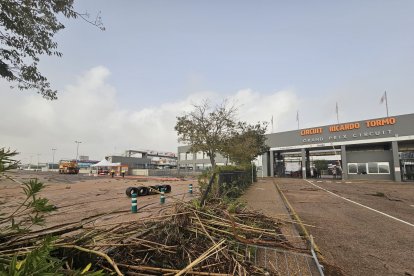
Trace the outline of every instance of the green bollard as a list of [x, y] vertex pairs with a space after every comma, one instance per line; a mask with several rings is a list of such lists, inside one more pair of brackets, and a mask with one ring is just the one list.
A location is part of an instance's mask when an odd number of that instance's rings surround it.
[[164, 204], [165, 202], [165, 188], [161, 188], [160, 203], [160, 204]]
[[188, 189], [189, 194], [193, 194], [193, 185], [191, 184], [189, 184], [189, 191]]
[[132, 193], [131, 196], [131, 212], [133, 213], [137, 213], [137, 195], [136, 193]]

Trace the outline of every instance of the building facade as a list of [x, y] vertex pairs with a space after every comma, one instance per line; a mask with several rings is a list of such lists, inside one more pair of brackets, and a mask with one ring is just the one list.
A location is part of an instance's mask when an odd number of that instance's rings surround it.
[[267, 144], [271, 149], [262, 156], [263, 175], [273, 177], [298, 177], [302, 178], [317, 177], [322, 174], [316, 170], [317, 163], [325, 162], [327, 166], [323, 174], [345, 179], [378, 179], [398, 181], [408, 181], [414, 179], [414, 114], [408, 114], [397, 116], [337, 124], [277, 133], [267, 134]]
[[[209, 157], [205, 153], [201, 152], [193, 153], [189, 152], [190, 146], [179, 146], [178, 149], [178, 166], [180, 169], [189, 170], [201, 171], [207, 169], [212, 166]], [[227, 159], [219, 155], [215, 159], [217, 165], [223, 165], [227, 164]]]

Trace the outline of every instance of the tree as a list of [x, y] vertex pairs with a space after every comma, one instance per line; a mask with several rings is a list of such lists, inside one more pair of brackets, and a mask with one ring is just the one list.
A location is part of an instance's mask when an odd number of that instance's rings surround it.
[[177, 123], [175, 127], [179, 137], [179, 141], [184, 143], [190, 145], [190, 152], [195, 153], [199, 151], [205, 152], [209, 158], [213, 169], [215, 166], [215, 159], [218, 154], [228, 157], [234, 162], [240, 164], [250, 163], [254, 158], [266, 152], [269, 148], [266, 144], [266, 139], [265, 134], [267, 127], [267, 123], [259, 123], [252, 125], [245, 122], [235, 121], [237, 110], [234, 106], [229, 106], [226, 101], [212, 109], [207, 101], [200, 105], [194, 105], [193, 111], [181, 117], [177, 117]]
[[54, 35], [65, 26], [57, 20], [59, 13], [67, 18], [75, 18], [80, 17], [104, 31], [99, 14], [94, 21], [88, 21], [89, 15], [76, 12], [73, 8], [73, 4], [74, 0], [0, 0], [0, 76], [10, 82], [17, 85], [20, 90], [34, 89], [45, 98], [51, 100], [57, 99], [57, 91], [52, 89], [46, 77], [42, 75], [38, 68], [39, 57], [42, 55], [57, 56], [61, 58], [62, 54], [57, 49], [58, 45], [53, 39]]
[[237, 164], [249, 164], [258, 156], [268, 151], [270, 149], [266, 144], [266, 139], [265, 135], [267, 127], [267, 123], [259, 123], [252, 125], [245, 122], [238, 122], [236, 130], [226, 142], [224, 149], [224, 151], [231, 161], [235, 162]]
[[[8, 214], [0, 212], [0, 275], [90, 275], [94, 276], [107, 275], [100, 271], [88, 271], [92, 265], [90, 263], [83, 271], [70, 269], [68, 265], [64, 266], [66, 258], [60, 259], [56, 257], [56, 253], [54, 245], [55, 238], [48, 236], [41, 242], [33, 242], [31, 248], [27, 247], [23, 250], [11, 255], [7, 250], [16, 246], [20, 247], [24, 244], [19, 240], [21, 236], [30, 231], [32, 226], [37, 225], [42, 225], [45, 221], [44, 215], [54, 210], [55, 206], [51, 205], [47, 199], [39, 197], [39, 193], [46, 187], [36, 179], [32, 179], [27, 182], [22, 183], [7, 175], [9, 171], [18, 168], [19, 161], [13, 159], [18, 153], [9, 149], [0, 148], [0, 184], [3, 179], [9, 179], [21, 185], [25, 196], [23, 201], [15, 201], [19, 204], [13, 211], [9, 211]], [[29, 242], [30, 238], [25, 241]]]
[[235, 117], [237, 110], [234, 106], [229, 106], [227, 102], [225, 101], [213, 108], [210, 106], [209, 102], [205, 100], [201, 105], [194, 105], [194, 110], [183, 116], [177, 117], [177, 122], [175, 128], [178, 134], [178, 141], [190, 145], [190, 152], [195, 153], [199, 151], [205, 152], [209, 158], [214, 170], [216, 164], [215, 159], [218, 153], [222, 153], [226, 142], [235, 130]]

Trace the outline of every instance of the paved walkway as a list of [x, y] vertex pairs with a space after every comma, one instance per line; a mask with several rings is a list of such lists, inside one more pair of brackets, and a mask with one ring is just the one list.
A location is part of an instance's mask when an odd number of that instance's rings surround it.
[[265, 180], [260, 180], [249, 188], [242, 197], [242, 200], [246, 202], [248, 207], [254, 210], [256, 210], [270, 217], [283, 221], [282, 232], [288, 240], [297, 246], [303, 247], [304, 245], [302, 240], [293, 224], [289, 213], [282, 199], [273, 182], [273, 179], [263, 179]]
[[[291, 219], [288, 211], [281, 197], [274, 184], [273, 179], [270, 178], [261, 180], [250, 187], [241, 198], [241, 200], [246, 202], [248, 208], [260, 212], [281, 222], [282, 222], [281, 229], [282, 234], [286, 237], [290, 244], [291, 244], [297, 248], [305, 249], [307, 248], [305, 243], [299, 235]], [[291, 251], [282, 250], [274, 252], [267, 250], [267, 253], [262, 250], [262, 258], [267, 259], [272, 267], [276, 267], [278, 275], [320, 275], [313, 260], [308, 254], [300, 254], [293, 250]], [[263, 253], [269, 256], [266, 258], [263, 257]]]

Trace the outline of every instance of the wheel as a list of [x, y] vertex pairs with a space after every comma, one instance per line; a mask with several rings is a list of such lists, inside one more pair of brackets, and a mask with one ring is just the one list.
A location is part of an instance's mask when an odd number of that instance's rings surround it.
[[146, 187], [142, 186], [143, 187], [137, 187], [138, 195], [139, 196], [144, 196], [148, 195], [149, 191], [150, 190]]
[[134, 193], [138, 195], [138, 188], [134, 187], [128, 187], [126, 190], [126, 194], [128, 197], [132, 197], [132, 193], [133, 195]]
[[163, 186], [165, 193], [170, 193], [171, 191], [171, 186], [169, 185], [163, 185]]
[[154, 194], [158, 193], [159, 189], [158, 190], [158, 185], [154, 185], [156, 186], [150, 186], [149, 189], [149, 194]]

